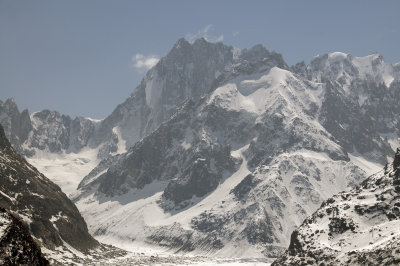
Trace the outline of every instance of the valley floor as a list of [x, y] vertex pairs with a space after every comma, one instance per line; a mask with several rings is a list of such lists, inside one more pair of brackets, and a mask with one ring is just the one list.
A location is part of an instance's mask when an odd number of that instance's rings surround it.
[[100, 264], [105, 265], [174, 265], [181, 266], [185, 265], [204, 266], [215, 266], [213, 265], [232, 266], [238, 265], [243, 266], [252, 266], [271, 265], [273, 260], [267, 261], [264, 259], [229, 259], [202, 257], [169, 256], [164, 257], [158, 256], [153, 256], [149, 257], [144, 255], [139, 255], [137, 254], [130, 258], [126, 258], [122, 260], [117, 260], [114, 262], [100, 262]]
[[[45, 255], [52, 265], [107, 265], [111, 266], [116, 265], [168, 265], [181, 266], [185, 265], [202, 266], [215, 266], [219, 265], [224, 266], [269, 266], [274, 260], [274, 258], [243, 258], [223, 257], [199, 255], [177, 254], [167, 250], [163, 250], [159, 247], [154, 246], [140, 247], [136, 246], [135, 251], [132, 251], [132, 244], [125, 249], [121, 249], [106, 245], [98, 249], [90, 251], [90, 254], [85, 255], [73, 249], [61, 251], [61, 253], [48, 250], [42, 247], [42, 251]], [[119, 245], [123, 247], [125, 245]]]
[[99, 261], [95, 262], [94, 265], [171, 265], [184, 266], [182, 265], [205, 266], [212, 266], [216, 265], [227, 266], [233, 266], [237, 265], [242, 266], [270, 266], [274, 259], [268, 258], [219, 258], [203, 256], [198, 256], [180, 255], [172, 254], [167, 252], [163, 252], [159, 253], [148, 249], [143, 252], [133, 252], [123, 257], [114, 259], [106, 260], [106, 259]]

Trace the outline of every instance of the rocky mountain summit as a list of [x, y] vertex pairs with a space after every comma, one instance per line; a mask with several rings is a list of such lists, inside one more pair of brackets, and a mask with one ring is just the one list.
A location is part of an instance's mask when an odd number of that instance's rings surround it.
[[123, 150], [132, 146], [143, 137], [151, 133], [163, 122], [167, 120], [186, 99], [203, 95], [224, 81], [242, 72], [253, 73], [262, 71], [261, 67], [267, 68], [277, 65], [283, 68], [288, 68], [281, 55], [268, 51], [260, 45], [256, 46], [249, 50], [237, 51], [232, 47], [219, 43], [211, 43], [203, 39], [198, 39], [192, 44], [182, 38], [178, 40], [167, 56], [163, 57], [157, 65], [148, 71], [141, 83], [126, 100], [122, 103], [107, 117], [100, 121], [79, 117], [73, 119], [56, 111], [45, 110], [29, 115], [27, 109], [20, 113], [17, 106], [13, 100], [9, 99], [4, 103], [0, 101], [0, 122], [4, 127], [7, 136], [15, 148], [22, 154], [29, 157], [34, 155], [38, 150], [51, 153], [70, 152], [76, 153], [87, 147], [94, 149], [98, 148], [98, 157], [104, 159], [110, 154], [118, 151], [119, 145], [123, 145]]
[[85, 252], [98, 246], [98, 242], [92, 238], [88, 232], [86, 224], [75, 205], [70, 201], [57, 185], [54, 184], [18, 154], [16, 152], [5, 136], [3, 129], [0, 124], [0, 207], [4, 208], [17, 214], [29, 228], [29, 232], [40, 245], [50, 252], [74, 249], [81, 252]]
[[63, 151], [68, 152], [77, 152], [88, 145], [89, 139], [96, 125], [96, 121], [81, 117], [73, 119], [56, 111], [45, 110], [31, 114], [26, 110], [20, 112], [16, 104], [13, 99], [7, 99], [4, 103], [0, 101], [0, 122], [3, 126], [6, 136], [10, 141], [15, 149], [21, 154], [28, 157], [33, 156], [37, 150], [46, 151], [50, 153], [59, 153]]
[[400, 261], [400, 234], [398, 229], [400, 224], [400, 149], [398, 147], [393, 163], [387, 164], [383, 170], [369, 177], [353, 190], [342, 192], [323, 202], [321, 206], [313, 215], [306, 219], [301, 226], [292, 233], [289, 248], [282, 256], [275, 261], [272, 265], [398, 265]]

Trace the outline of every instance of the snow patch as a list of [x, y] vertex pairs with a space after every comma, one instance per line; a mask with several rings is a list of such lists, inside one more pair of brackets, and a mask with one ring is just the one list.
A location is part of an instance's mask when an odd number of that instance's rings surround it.
[[356, 165], [367, 173], [368, 177], [369, 176], [379, 171], [383, 168], [383, 166], [375, 162], [372, 162], [366, 159], [360, 154], [356, 151], [350, 154], [350, 152], [348, 155], [352, 163]]
[[334, 52], [329, 54], [328, 55], [329, 61], [332, 63], [338, 62], [342, 61], [347, 58], [348, 55], [342, 52]]
[[148, 106], [153, 108], [154, 109], [158, 106], [161, 99], [162, 95], [163, 82], [158, 78], [158, 75], [156, 71], [151, 71], [151, 77], [147, 79], [145, 90], [146, 96], [146, 102]]
[[16, 203], [16, 199], [7, 195], [7, 194], [0, 190], [0, 194], [9, 200], [14, 204]]
[[0, 213], [0, 238], [1, 240], [3, 236], [6, 232], [9, 225], [11, 224], [11, 220], [7, 212], [4, 212]]
[[393, 150], [396, 151], [397, 148], [400, 147], [400, 138], [397, 134], [393, 133], [381, 133], [380, 135], [383, 139], [383, 140], [387, 139], [387, 141]]
[[112, 130], [113, 133], [117, 135], [118, 139], [118, 145], [117, 143], [118, 148], [116, 153], [112, 154], [114, 155], [117, 154], [121, 154], [126, 152], [126, 142], [123, 138], [119, 127], [114, 127]]
[[[215, 104], [229, 110], [241, 111], [242, 110], [260, 115], [268, 109], [270, 101], [274, 100], [273, 94], [279, 93], [282, 98], [287, 92], [288, 88], [289, 90], [288, 82], [293, 81], [295, 82], [299, 91], [304, 92], [305, 87], [288, 71], [281, 69], [277, 67], [273, 67], [268, 73], [257, 74], [243, 77], [243, 76], [233, 80], [232, 82], [218, 88], [213, 92], [208, 101], [208, 104]], [[313, 99], [316, 99], [312, 92], [306, 95], [309, 96]], [[291, 90], [290, 93], [294, 93]]]

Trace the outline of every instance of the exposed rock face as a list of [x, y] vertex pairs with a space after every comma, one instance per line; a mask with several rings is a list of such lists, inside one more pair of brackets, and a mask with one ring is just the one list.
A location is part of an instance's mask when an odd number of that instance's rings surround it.
[[91, 237], [87, 230], [86, 224], [76, 207], [66, 196], [57, 185], [54, 184], [16, 153], [6, 138], [2, 127], [0, 125], [0, 176], [1, 180], [0, 185], [0, 206], [16, 213], [28, 224], [31, 233], [35, 239], [39, 241], [45, 247], [52, 250], [61, 246], [65, 246], [65, 243], [80, 251], [85, 252], [90, 249], [98, 246], [98, 242]]
[[18, 108], [13, 99], [9, 99], [4, 103], [0, 101], [0, 122], [3, 126], [5, 130], [7, 138], [12, 142], [15, 148], [20, 152], [22, 151], [21, 144], [28, 140], [29, 133], [33, 130], [28, 110], [24, 110], [21, 114], [18, 109]]
[[56, 111], [42, 110], [44, 111], [37, 112], [32, 115], [32, 122], [34, 126], [34, 129], [30, 138], [29, 146], [32, 148], [36, 148], [42, 150], [48, 149], [49, 152], [54, 153], [58, 153], [63, 151], [70, 152], [77, 152], [88, 145], [89, 139], [93, 133], [96, 123], [86, 118], [78, 117], [73, 120], [68, 116], [60, 114]]
[[319, 119], [324, 127], [338, 140], [340, 144], [348, 152], [358, 152], [373, 161], [378, 161], [382, 164], [386, 163], [386, 158], [391, 156], [394, 148], [390, 146], [385, 136], [392, 135], [397, 139], [400, 134], [399, 129], [399, 122], [400, 106], [395, 103], [399, 101], [399, 84], [400, 72], [395, 66], [385, 63], [382, 56], [378, 54], [362, 57], [354, 57], [348, 54], [338, 52], [315, 57], [306, 68], [298, 66], [292, 69], [312, 81], [326, 83], [326, 90], [322, 105], [321, 115]]
[[352, 152], [357, 151], [374, 161], [378, 161], [383, 164], [386, 162], [386, 158], [393, 150], [389, 143], [381, 136], [388, 133], [397, 135], [399, 131], [398, 120], [399, 109], [395, 103], [399, 99], [394, 95], [395, 90], [388, 88], [383, 84], [369, 83], [365, 82], [354, 83], [352, 86], [366, 90], [365, 94], [367, 99], [362, 104], [358, 103], [360, 101], [361, 95], [356, 98], [350, 98], [345, 93], [341, 93], [342, 87], [336, 83], [332, 83], [328, 82], [325, 99], [323, 104], [322, 113], [323, 125], [339, 142], [341, 146], [345, 148], [347, 152]]
[[[80, 189], [88, 189], [99, 183], [98, 191], [110, 196], [123, 194], [134, 188], [138, 190], [155, 181], [165, 181], [169, 182], [163, 194], [163, 199], [172, 203], [180, 208], [185, 205], [185, 202], [194, 196], [201, 197], [215, 189], [223, 177], [223, 173], [235, 171], [235, 163], [230, 154], [230, 147], [212, 142], [210, 135], [196, 133], [195, 127], [200, 128], [201, 119], [193, 121], [197, 108], [193, 101], [187, 101], [179, 111], [169, 120], [147, 137], [140, 141], [127, 152], [111, 162], [107, 172], [88, 183], [85, 178], [80, 185]], [[184, 141], [189, 134], [196, 146], [191, 143], [186, 147], [179, 144]], [[95, 168], [95, 173], [101, 172]], [[166, 209], [171, 208], [165, 205]]]
[[302, 225], [292, 233], [290, 244], [287, 251], [272, 264], [275, 265], [398, 265], [400, 261], [400, 234], [398, 229], [400, 225], [400, 168], [398, 164], [400, 160], [400, 149], [398, 149], [393, 163], [387, 165], [385, 169], [368, 178], [359, 187], [347, 192], [342, 192], [325, 201], [315, 213], [304, 221]]
[[31, 236], [26, 226], [16, 217], [4, 208], [0, 208], [0, 265], [49, 265], [49, 263], [42, 254], [39, 246]]

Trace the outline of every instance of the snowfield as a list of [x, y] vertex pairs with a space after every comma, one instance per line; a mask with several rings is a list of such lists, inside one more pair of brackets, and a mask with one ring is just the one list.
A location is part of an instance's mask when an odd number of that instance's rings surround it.
[[92, 149], [86, 148], [78, 153], [68, 153], [54, 154], [47, 152], [36, 150], [35, 155], [27, 158], [28, 162], [36, 167], [40, 172], [45, 174], [48, 178], [62, 188], [62, 191], [70, 198], [77, 192], [77, 188], [83, 177], [87, 175], [100, 161], [97, 157], [98, 149]]

